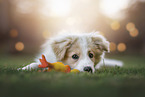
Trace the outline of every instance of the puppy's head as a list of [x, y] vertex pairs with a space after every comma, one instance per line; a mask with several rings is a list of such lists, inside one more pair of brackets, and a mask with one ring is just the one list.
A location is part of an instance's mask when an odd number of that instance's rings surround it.
[[76, 35], [63, 37], [57, 39], [52, 43], [52, 47], [56, 56], [56, 57], [58, 61], [62, 61], [64, 64], [69, 65], [73, 69], [77, 69], [81, 71], [94, 72], [95, 70], [95, 66], [99, 63], [101, 59], [103, 54], [104, 54], [104, 51], [109, 51], [109, 42], [102, 36], [95, 33], [91, 34]]

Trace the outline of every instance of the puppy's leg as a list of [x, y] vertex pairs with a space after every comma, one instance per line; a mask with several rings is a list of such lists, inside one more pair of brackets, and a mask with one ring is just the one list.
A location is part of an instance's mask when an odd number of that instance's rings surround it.
[[20, 70], [30, 70], [31, 72], [31, 69], [37, 69], [39, 64], [40, 63], [32, 63], [22, 68], [17, 69]]
[[110, 59], [104, 58], [106, 59], [99, 61], [101, 62], [97, 64], [95, 68], [98, 69], [102, 66], [117, 66], [122, 67], [123, 66], [123, 62], [118, 60]]

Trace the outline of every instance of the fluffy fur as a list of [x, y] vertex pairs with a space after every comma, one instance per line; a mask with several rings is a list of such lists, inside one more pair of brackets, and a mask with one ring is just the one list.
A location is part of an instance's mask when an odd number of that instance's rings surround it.
[[[22, 68], [22, 70], [26, 70], [37, 69], [39, 64], [40, 64], [39, 59], [43, 53], [45, 55], [48, 62], [62, 62], [67, 65], [70, 65], [71, 68], [80, 70], [81, 72], [86, 71], [90, 71], [83, 68], [88, 67], [91, 69], [91, 72], [95, 72], [95, 69], [99, 69], [102, 65], [115, 66], [115, 65], [120, 66], [124, 65], [123, 64], [121, 61], [105, 59], [104, 58], [105, 52], [109, 52], [109, 43], [103, 36], [98, 34], [97, 32], [93, 32], [93, 33], [74, 34], [58, 36], [50, 39], [46, 41], [46, 43], [41, 47], [43, 48], [42, 51], [35, 60], [35, 62]], [[102, 59], [104, 59], [105, 60], [103, 62]], [[74, 57], [75, 54], [75, 59]]]

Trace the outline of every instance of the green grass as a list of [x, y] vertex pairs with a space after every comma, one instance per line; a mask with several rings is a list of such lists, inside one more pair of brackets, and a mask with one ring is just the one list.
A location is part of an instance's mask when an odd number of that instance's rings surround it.
[[94, 74], [86, 73], [73, 74], [71, 73], [66, 74], [66, 73], [55, 72], [51, 72], [23, 71], [17, 71], [16, 68], [21, 67], [24, 65], [31, 63], [33, 59], [33, 57], [28, 55], [19, 55], [15, 56], [9, 55], [3, 55], [5, 56], [0, 56], [0, 97], [45, 97], [43, 96], [50, 97], [76, 97], [74, 96], [81, 97], [89, 97], [93, 96], [98, 97], [106, 97], [104, 96], [111, 97], [144, 97], [145, 95], [145, 61], [144, 56], [138, 55], [123, 55], [110, 57], [113, 58], [123, 60], [125, 64], [123, 68], [115, 67], [112, 68], [108, 67], [104, 67], [99, 70], [97, 70]]

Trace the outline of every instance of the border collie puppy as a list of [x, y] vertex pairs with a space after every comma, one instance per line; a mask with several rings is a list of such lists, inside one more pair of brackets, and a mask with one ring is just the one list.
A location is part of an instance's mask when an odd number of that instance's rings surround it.
[[39, 59], [43, 53], [45, 56], [47, 61], [52, 63], [55, 62], [62, 62], [65, 64], [70, 66], [72, 70], [73, 69], [77, 69], [82, 72], [84, 72], [85, 71], [94, 73], [95, 71], [95, 69], [99, 69], [101, 65], [113, 66], [118, 65], [116, 66], [121, 66], [124, 64], [120, 61], [107, 59], [104, 59], [105, 52], [109, 52], [109, 42], [101, 35], [96, 32], [91, 33], [73, 34], [67, 35], [57, 36], [46, 41], [46, 42], [42, 47], [42, 52], [35, 60], [35, 62], [22, 68], [22, 70], [26, 70], [37, 69], [39, 64], [40, 64]]

